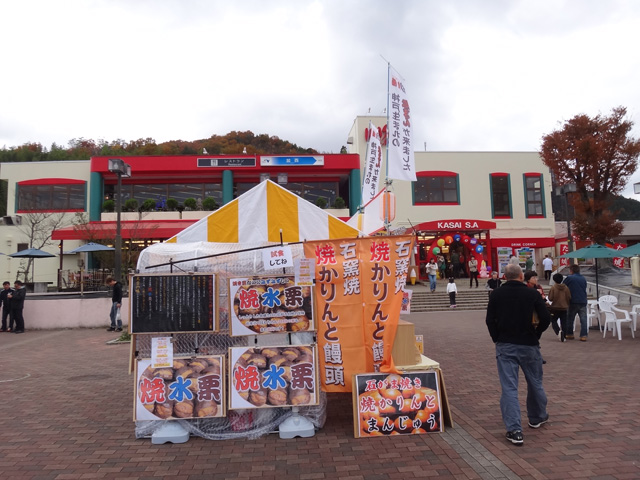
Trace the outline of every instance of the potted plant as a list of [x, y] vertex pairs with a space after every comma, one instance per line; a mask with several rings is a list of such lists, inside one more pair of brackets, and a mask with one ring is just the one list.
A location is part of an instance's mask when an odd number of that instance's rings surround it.
[[204, 211], [205, 210], [210, 211], [216, 210], [218, 207], [218, 205], [216, 201], [213, 197], [206, 197], [202, 202]]
[[341, 197], [337, 197], [335, 200], [334, 204], [334, 208], [339, 209], [343, 209], [346, 207], [346, 203], [344, 199]]
[[151, 199], [146, 199], [143, 203], [140, 210], [148, 212], [154, 210], [156, 206], [156, 201], [155, 201]]
[[184, 205], [186, 210], [190, 210], [195, 211], [197, 208], [197, 203], [195, 199], [193, 198], [187, 198], [186, 200], [185, 198]]
[[110, 199], [105, 201], [104, 200], [102, 208], [104, 212], [114, 212], [115, 210], [115, 201]]
[[138, 202], [136, 199], [130, 198], [125, 201], [124, 206], [124, 210], [129, 212], [133, 212], [137, 211], [138, 207]]
[[318, 197], [315, 202], [315, 205], [322, 209], [325, 209], [327, 206], [327, 201], [326, 199], [322, 197]]
[[169, 211], [174, 211], [178, 209], [179, 203], [176, 199], [172, 198], [168, 198], [166, 202], [166, 206]]

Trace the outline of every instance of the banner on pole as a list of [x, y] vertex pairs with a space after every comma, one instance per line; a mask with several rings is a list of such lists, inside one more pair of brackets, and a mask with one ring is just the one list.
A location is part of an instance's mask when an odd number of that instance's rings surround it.
[[416, 175], [412, 134], [412, 122], [410, 105], [404, 83], [404, 79], [389, 65], [389, 84], [388, 88], [389, 100], [389, 118], [388, 167], [388, 178], [412, 181], [417, 181]]

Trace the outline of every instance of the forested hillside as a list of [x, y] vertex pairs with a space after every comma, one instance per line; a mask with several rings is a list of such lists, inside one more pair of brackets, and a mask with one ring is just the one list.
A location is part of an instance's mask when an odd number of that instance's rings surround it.
[[255, 135], [251, 131], [239, 132], [233, 131], [223, 136], [213, 135], [210, 138], [192, 141], [176, 140], [160, 143], [156, 143], [154, 139], [150, 138], [127, 141], [120, 139], [109, 142], [104, 140], [97, 140], [80, 138], [70, 140], [67, 146], [53, 144], [48, 148], [39, 143], [29, 143], [16, 147], [3, 147], [0, 151], [0, 162], [19, 162], [42, 161], [71, 160], [88, 160], [91, 156], [102, 155], [127, 156], [140, 155], [175, 155], [202, 154], [204, 148], [210, 155], [225, 154], [242, 154], [246, 147], [247, 154], [314, 154], [319, 152], [311, 148], [303, 148], [274, 136], [270, 136], [266, 134]]

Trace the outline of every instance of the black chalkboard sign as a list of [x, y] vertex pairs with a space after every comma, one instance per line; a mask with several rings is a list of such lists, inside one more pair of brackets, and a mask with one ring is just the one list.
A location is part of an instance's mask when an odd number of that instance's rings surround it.
[[217, 330], [216, 313], [216, 276], [211, 274], [161, 274], [157, 275], [133, 275], [131, 279], [130, 298], [130, 333], [193, 332], [209, 332]]

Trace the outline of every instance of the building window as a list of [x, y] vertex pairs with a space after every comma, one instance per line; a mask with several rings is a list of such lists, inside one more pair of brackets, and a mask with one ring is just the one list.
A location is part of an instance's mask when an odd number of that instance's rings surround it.
[[[222, 185], [214, 183], [200, 183], [196, 184], [184, 183], [177, 183], [173, 184], [143, 184], [123, 185], [122, 190], [123, 202], [130, 198], [135, 198], [140, 206], [148, 199], [156, 201], [158, 205], [170, 198], [177, 200], [182, 205], [187, 198], [193, 198], [197, 200], [203, 200], [209, 197], [215, 198], [217, 204], [221, 206], [222, 200]], [[105, 198], [110, 199], [115, 199], [116, 184], [107, 184], [105, 187]]]
[[510, 182], [510, 175], [507, 173], [494, 173], [490, 175], [492, 215], [493, 218], [512, 218], [512, 216]]
[[453, 172], [435, 171], [429, 172], [417, 172], [417, 181], [413, 183], [413, 205], [441, 205], [446, 204], [459, 205], [459, 185], [458, 174]]
[[65, 179], [38, 179], [40, 180], [20, 182], [17, 185], [17, 201], [16, 210], [18, 213], [35, 212], [65, 212], [84, 211], [86, 207], [86, 185], [84, 181], [71, 181], [75, 183], [65, 183]]
[[526, 216], [529, 218], [545, 218], [544, 201], [543, 176], [539, 173], [525, 173], [524, 176], [525, 201], [526, 211]]

